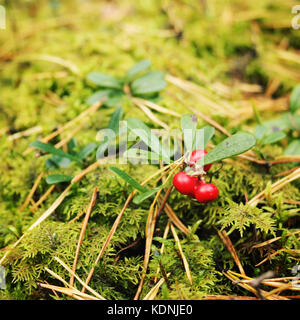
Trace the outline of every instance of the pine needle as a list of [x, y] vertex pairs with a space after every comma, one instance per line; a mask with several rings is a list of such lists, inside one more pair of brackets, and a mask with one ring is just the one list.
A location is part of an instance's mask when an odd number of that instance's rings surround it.
[[[83, 241], [84, 236], [87, 226], [90, 215], [94, 206], [95, 206], [97, 198], [97, 193], [98, 191], [97, 186], [94, 190], [88, 209], [87, 209], [85, 217], [83, 221], [82, 227], [78, 241], [74, 260], [72, 269], [73, 273], [75, 273], [78, 259], [79, 255], [80, 247]], [[74, 274], [72, 274], [70, 280], [70, 285], [72, 286], [74, 282]]]
[[183, 262], [187, 277], [191, 285], [192, 283], [193, 285], [192, 276], [190, 270], [189, 265], [185, 256], [183, 252], [181, 244], [177, 234], [176, 230], [173, 225], [172, 223], [171, 225], [171, 230], [177, 245]]

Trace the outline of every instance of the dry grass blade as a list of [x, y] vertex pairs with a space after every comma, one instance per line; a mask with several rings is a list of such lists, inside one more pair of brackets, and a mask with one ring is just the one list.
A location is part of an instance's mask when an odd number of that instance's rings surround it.
[[183, 262], [187, 277], [191, 285], [193, 283], [192, 276], [190, 270], [189, 265], [185, 256], [182, 249], [180, 241], [177, 234], [176, 230], [173, 225], [172, 223], [171, 226], [171, 230], [177, 245]]
[[[85, 289], [89, 291], [96, 297], [101, 300], [107, 300], [99, 294], [94, 290], [84, 283], [69, 267], [62, 261], [57, 257], [54, 257], [54, 259], [66, 269], [70, 274], [74, 276]], [[66, 284], [70, 286], [68, 283]]]
[[[229, 270], [227, 273], [223, 272], [224, 275], [236, 284], [237, 284], [242, 287], [249, 291], [250, 291], [256, 295], [258, 295], [258, 294], [257, 290], [247, 283], [253, 281], [254, 279], [249, 277]], [[260, 293], [264, 299], [269, 300], [289, 300], [288, 298], [281, 296], [275, 294], [269, 295], [269, 292], [260, 289]], [[243, 280], [243, 279], [247, 281], [243, 281]]]
[[[78, 241], [74, 260], [72, 269], [73, 273], [75, 273], [78, 259], [79, 255], [80, 247], [83, 241], [84, 236], [87, 226], [90, 215], [94, 206], [95, 206], [97, 198], [97, 190], [98, 192], [97, 186], [94, 190], [88, 209], [87, 209], [85, 217], [83, 221], [82, 227]], [[72, 274], [70, 278], [70, 285], [73, 285], [74, 281], [74, 274]]]
[[[131, 192], [126, 201], [121, 211], [115, 221], [112, 227], [106, 240], [101, 249], [99, 254], [98, 255], [93, 266], [90, 271], [86, 279], [85, 283], [87, 286], [91, 279], [95, 269], [95, 267], [98, 263], [104, 252], [108, 246], [117, 228], [124, 213], [126, 209], [133, 197], [135, 193], [133, 192]], [[81, 292], [85, 292], [85, 287], [83, 287]]]
[[24, 211], [27, 206], [32, 198], [40, 182], [44, 175], [44, 172], [40, 173], [40, 174], [35, 181], [33, 186], [26, 199], [24, 203], [20, 209], [21, 212]]
[[157, 205], [155, 208], [151, 205], [149, 212], [148, 219], [146, 227], [147, 232], [146, 239], [145, 251], [144, 258], [143, 271], [142, 275], [134, 300], [138, 300], [142, 290], [146, 274], [148, 267], [149, 260], [150, 258], [151, 248], [153, 237], [156, 221], [158, 214], [159, 210], [157, 209]]
[[[163, 238], [165, 240], [166, 240], [169, 232], [170, 226], [170, 222], [169, 220], [164, 231]], [[158, 282], [157, 281], [157, 277], [160, 271], [160, 267], [158, 267], [156, 272], [157, 276], [154, 279], [154, 283]], [[160, 255], [162, 255], [164, 251], [164, 247], [165, 247], [164, 243], [162, 243], [160, 251]]]
[[51, 187], [49, 188], [48, 189], [42, 196], [42, 197], [31, 207], [35, 210], [39, 209], [38, 208], [47, 198], [55, 188], [55, 185], [51, 185], [53, 186], [49, 186]]
[[190, 230], [184, 225], [174, 212], [168, 203], [166, 203], [164, 210], [166, 214], [167, 214], [169, 218], [176, 227], [186, 235], [188, 235], [190, 234]]
[[224, 100], [220, 101], [220, 100], [216, 101], [215, 97], [217, 96], [213, 94], [196, 84], [192, 82], [185, 80], [180, 79], [170, 75], [166, 75], [166, 80], [176, 86], [187, 92], [192, 94], [200, 101], [205, 105], [231, 118], [236, 114], [236, 109], [234, 108], [228, 103]]
[[169, 131], [170, 129], [168, 125], [156, 117], [149, 108], [145, 105], [137, 101], [135, 101], [135, 103], [149, 118], [151, 120], [155, 123], [156, 123], [165, 129]]
[[[164, 282], [165, 281], [163, 277], [162, 279], [159, 280], [156, 284], [147, 294], [143, 299], [144, 300], [154, 300], [157, 294], [159, 289]], [[167, 276], [168, 277], [172, 274], [170, 273], [168, 273]]]
[[87, 119], [84, 119], [81, 123], [72, 130], [69, 135], [62, 140], [58, 142], [58, 143], [54, 145], [57, 148], [59, 148], [67, 144], [69, 140], [71, 140], [74, 135], [81, 130], [84, 125], [87, 121]]
[[[85, 283], [88, 284], [93, 274], [95, 269], [95, 265], [98, 263], [104, 252], [108, 246], [113, 236], [122, 217], [126, 209], [133, 197], [136, 193], [136, 191], [133, 191], [128, 197], [120, 213], [116, 219], [105, 242], [102, 247], [98, 256], [97, 257], [93, 267], [91, 269], [88, 275]], [[159, 174], [163, 173], [165, 170], [169, 169], [172, 164], [169, 165], [159, 170], [142, 182], [141, 185], [144, 185]], [[80, 179], [82, 178], [82, 174], [80, 174], [72, 180], [72, 182], [76, 182]], [[99, 165], [99, 163], [97, 162], [93, 164], [94, 166]], [[81, 289], [84, 293], [85, 288]]]
[[180, 114], [174, 111], [163, 107], [151, 101], [142, 99], [140, 98], [133, 98], [133, 97], [131, 98], [134, 103], [140, 103], [147, 106], [148, 107], [159, 112], [164, 114], [168, 114], [178, 118], [182, 117], [181, 116]]
[[41, 287], [49, 289], [55, 292], [59, 292], [74, 298], [78, 300], [99, 300], [99, 299], [87, 294], [81, 293], [80, 291], [69, 288], [61, 287], [47, 284], [39, 283], [38, 285]]
[[0, 265], [4, 262], [10, 250], [11, 250], [15, 248], [20, 242], [26, 234], [26, 232], [31, 230], [37, 226], [53, 213], [56, 209], [62, 202], [71, 188], [72, 187], [71, 183], [61, 194], [55, 201], [51, 206], [51, 207], [46, 210], [25, 232], [15, 243], [11, 246], [9, 251], [7, 251], [0, 261]]
[[36, 54], [38, 55], [33, 55], [29, 57], [32, 60], [41, 60], [43, 61], [55, 63], [60, 65], [68, 69], [74, 73], [74, 74], [79, 75], [80, 73], [80, 71], [77, 66], [69, 61], [66, 60], [59, 57], [54, 56], [46, 54]]
[[[296, 180], [296, 179], [300, 178], [300, 168], [298, 168], [298, 169], [287, 176], [276, 182], [271, 186], [271, 192], [273, 193], [279, 190], [292, 181]], [[258, 194], [247, 203], [252, 206], [256, 206], [258, 203], [264, 199], [266, 195], [265, 196], [266, 189]]]
[[[60, 128], [53, 132], [47, 136], [41, 139], [40, 141], [44, 143], [47, 143], [55, 137], [63, 132], [67, 129], [72, 126], [77, 122], [81, 120], [87, 116], [92, 114], [93, 113], [102, 105], [103, 101], [105, 101], [105, 98], [103, 98], [84, 111], [76, 117], [70, 121]], [[31, 152], [35, 148], [29, 147], [22, 153], [25, 155]]]
[[[282, 238], [282, 236], [280, 236], [275, 238], [274, 238], [263, 242], [259, 244], [257, 244], [253, 246], [252, 245], [252, 249], [257, 248], [259, 248], [270, 244]], [[300, 233], [300, 231], [295, 231], [297, 232], [290, 233], [285, 235], [285, 237], [290, 237], [288, 236], [294, 235]]]
[[28, 231], [32, 230], [34, 228], [42, 222], [51, 215], [62, 202], [70, 190], [72, 186], [71, 183], [60, 195], [50, 207], [50, 208], [47, 209], [28, 229]]
[[18, 132], [7, 137], [8, 140], [10, 141], [15, 140], [21, 138], [25, 136], [29, 136], [33, 134], [39, 133], [44, 129], [40, 126], [35, 126], [35, 127], [19, 132]]
[[243, 296], [235, 296], [217, 295], [207, 295], [201, 300], [259, 300], [255, 297]]
[[199, 111], [193, 108], [186, 104], [185, 103], [185, 102], [176, 95], [172, 93], [168, 92], [167, 92], [169, 96], [176, 100], [190, 110], [195, 114], [211, 125], [224, 134], [228, 136], [230, 136], [230, 133], [223, 127], [215, 121], [210, 118]]
[[241, 274], [245, 275], [245, 273], [238, 256], [234, 247], [230, 239], [225, 230], [219, 231], [218, 229], [217, 231], [219, 236], [222, 241], [229, 252], [233, 258], [241, 273]]
[[300, 166], [297, 166], [297, 167], [281, 172], [273, 176], [276, 178], [277, 177], [285, 176], [295, 171], [300, 168]]

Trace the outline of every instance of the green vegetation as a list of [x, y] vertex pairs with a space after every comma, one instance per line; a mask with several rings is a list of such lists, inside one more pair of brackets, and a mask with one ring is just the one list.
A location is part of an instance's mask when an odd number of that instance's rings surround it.
[[[72, 280], [72, 267], [78, 277], [105, 299], [246, 299], [250, 297], [272, 299], [292, 299], [300, 294], [290, 281], [299, 262], [300, 164], [300, 59], [300, 31], [291, 27], [293, 1], [280, 0], [244, 1], [141, 0], [135, 1], [21, 1], [0, 1], [6, 10], [7, 28], [0, 31], [0, 264], [6, 269], [6, 289], [0, 289], [0, 299], [87, 299], [97, 297], [76, 278]], [[172, 189], [172, 176], [186, 167], [183, 158], [176, 159], [167, 149], [168, 133], [192, 128], [192, 134], [183, 136], [180, 147], [190, 151], [204, 146], [209, 152], [204, 158], [204, 164], [214, 163], [203, 179], [216, 185], [219, 191], [218, 199], [209, 203], [200, 203]], [[259, 294], [256, 287], [235, 280], [256, 279], [268, 270], [273, 270], [277, 285], [266, 279]], [[136, 137], [129, 142], [126, 154], [132, 161], [126, 164], [119, 161], [124, 139], [123, 123]], [[198, 145], [195, 128], [201, 129], [202, 144]], [[149, 139], [153, 128], [161, 139]], [[150, 158], [157, 161], [151, 164], [142, 163]], [[149, 145], [149, 151], [135, 149]], [[175, 140], [171, 140], [171, 146], [176, 150]], [[117, 160], [111, 163], [110, 154]]]

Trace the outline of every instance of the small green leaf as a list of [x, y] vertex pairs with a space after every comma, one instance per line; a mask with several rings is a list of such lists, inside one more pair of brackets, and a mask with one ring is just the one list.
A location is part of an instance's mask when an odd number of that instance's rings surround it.
[[300, 84], [293, 89], [293, 90], [290, 96], [290, 111], [293, 113], [297, 111], [300, 107]]
[[265, 135], [267, 130], [265, 126], [261, 125], [257, 125], [255, 128], [254, 133], [254, 137], [255, 135], [256, 139], [261, 140]]
[[147, 59], [140, 61], [133, 66], [126, 74], [125, 78], [126, 82], [129, 82], [133, 80], [138, 74], [147, 69], [151, 66], [151, 61]]
[[135, 80], [131, 83], [131, 90], [134, 95], [146, 95], [153, 94], [162, 90], [166, 87], [167, 83], [164, 79], [164, 75], [163, 73], [158, 71], [153, 71], [155, 72], [150, 72], [142, 76]]
[[123, 110], [122, 107], [118, 107], [113, 113], [110, 119], [108, 126], [108, 128], [112, 130], [117, 134], [119, 130], [119, 124], [123, 114]]
[[64, 158], [67, 158], [71, 160], [78, 161], [79, 159], [79, 158], [75, 156], [65, 152], [60, 149], [55, 148], [53, 145], [46, 143], [44, 143], [39, 141], [35, 141], [30, 144], [30, 147], [33, 147], [38, 149], [44, 152], [53, 154], [54, 155]]
[[152, 196], [165, 186], [166, 185], [162, 185], [162, 186], [157, 187], [142, 193], [134, 197], [133, 202], [133, 203], [138, 204], [142, 203], [145, 200], [151, 197]]
[[271, 144], [276, 142], [284, 138], [285, 136], [286, 138], [286, 134], [284, 132], [280, 131], [279, 132], [275, 132], [270, 134], [270, 135], [267, 136], [262, 139], [262, 145]]
[[[246, 133], [240, 132], [229, 137], [216, 146], [216, 147], [205, 155], [203, 160], [201, 159], [197, 162], [201, 165], [205, 165], [222, 160], [226, 158], [230, 158], [237, 155], [245, 152], [250, 149], [255, 145], [256, 141], [253, 135]], [[204, 162], [205, 163], [200, 163], [199, 161]]]
[[68, 153], [73, 154], [71, 155], [76, 155], [76, 151], [75, 150], [77, 146], [77, 142], [75, 138], [71, 138], [69, 142], [67, 143], [67, 147]]
[[[117, 136], [119, 132], [119, 124], [123, 114], [123, 110], [122, 107], [120, 107], [114, 111], [111, 117], [108, 125], [108, 129], [111, 129]], [[113, 135], [109, 135], [111, 136], [105, 136], [104, 140], [100, 145], [97, 150], [96, 157], [96, 159], [99, 159], [104, 153], [107, 149], [109, 145], [110, 142], [115, 139], [115, 136]]]
[[87, 158], [97, 147], [97, 144], [95, 143], [91, 143], [89, 144], [83, 148], [82, 148], [78, 154], [78, 157], [83, 160]]
[[69, 175], [65, 175], [53, 174], [55, 175], [50, 175], [46, 177], [46, 182], [49, 184], [56, 184], [58, 183], [71, 181], [73, 178], [73, 177]]
[[113, 90], [109, 89], [105, 89], [107, 90], [101, 90], [97, 91], [92, 95], [90, 96], [86, 102], [88, 105], [92, 105], [100, 100], [105, 97], [109, 97], [113, 92]]
[[122, 170], [115, 167], [110, 167], [109, 169], [111, 170], [128, 183], [135, 189], [139, 190], [139, 191], [144, 193], [144, 192], [148, 191], [148, 189], [142, 186], [135, 180], [131, 177], [125, 172]]
[[300, 139], [299, 139], [292, 141], [287, 147], [284, 152], [285, 155], [289, 155], [300, 156]]
[[181, 117], [181, 129], [183, 133], [184, 143], [186, 153], [195, 149], [195, 141], [197, 125], [197, 117], [193, 114], [186, 114]]
[[71, 164], [71, 160], [67, 158], [59, 157], [61, 156], [55, 156], [55, 155], [46, 160], [46, 166], [48, 169], [53, 168], [66, 168]]
[[91, 82], [101, 87], [105, 88], [118, 89], [122, 89], [122, 83], [117, 79], [109, 75], [104, 74], [99, 72], [92, 72], [87, 75], [87, 79]]
[[[208, 143], [214, 135], [215, 131], [215, 128], [211, 126], [206, 126], [202, 128], [204, 131], [204, 144], [203, 148], [205, 148]], [[197, 149], [200, 149], [198, 148], [197, 147], [196, 145], [196, 148]], [[195, 140], [198, 141], [198, 139]]]
[[149, 146], [152, 151], [165, 158], [169, 158], [168, 153], [163, 147], [159, 141], [158, 137], [153, 133], [152, 133], [150, 128], [142, 121], [138, 119], [134, 118], [130, 118], [126, 120], [128, 128], [136, 135], [148, 146]]

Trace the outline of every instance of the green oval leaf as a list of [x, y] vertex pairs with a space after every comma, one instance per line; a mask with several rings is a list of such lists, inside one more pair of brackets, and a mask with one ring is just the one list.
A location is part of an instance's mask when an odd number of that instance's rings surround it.
[[245, 152], [250, 149], [255, 145], [256, 141], [253, 135], [246, 133], [240, 132], [229, 137], [216, 146], [214, 149], [209, 152], [201, 159], [197, 163], [201, 165], [204, 165], [222, 160], [226, 158], [230, 158], [237, 155]]
[[293, 90], [290, 96], [290, 111], [294, 113], [295, 112], [300, 108], [300, 84], [293, 89]]
[[275, 132], [270, 134], [270, 135], [267, 136], [262, 139], [262, 145], [271, 144], [276, 142], [284, 138], [285, 136], [286, 138], [286, 134], [284, 132], [280, 131], [279, 132]]
[[183, 134], [185, 150], [187, 152], [191, 151], [195, 149], [195, 141], [197, 126], [197, 117], [193, 114], [186, 114], [181, 117], [181, 129]]
[[126, 74], [125, 79], [125, 81], [129, 82], [133, 80], [138, 74], [147, 69], [151, 66], [151, 61], [147, 59], [140, 61], [137, 63], [130, 69], [128, 71]]
[[293, 155], [297, 156], [300, 155], [300, 139], [296, 140], [295, 140], [290, 143], [287, 147], [284, 152], [285, 155]]
[[71, 181], [73, 178], [73, 177], [69, 175], [65, 175], [53, 174], [55, 175], [50, 175], [46, 177], [46, 182], [49, 184], [56, 184], [58, 183]]
[[163, 186], [157, 187], [142, 193], [134, 197], [133, 202], [133, 203], [138, 204], [142, 203], [145, 200], [149, 198], [158, 192], [161, 188], [165, 187], [165, 185], [161, 185]]
[[[113, 92], [113, 90], [109, 89], [104, 89], [106, 90], [101, 90], [97, 91], [88, 98], [86, 102], [88, 105], [92, 105], [100, 100], [105, 97], [109, 97]], [[105, 105], [105, 102], [104, 103]]]
[[122, 83], [117, 79], [109, 75], [98, 72], [92, 72], [87, 75], [87, 79], [91, 82], [101, 87], [106, 88], [118, 89], [122, 89]]
[[153, 94], [162, 90], [166, 87], [167, 83], [164, 79], [164, 74], [161, 72], [157, 71], [153, 71], [146, 74], [146, 75], [142, 76], [135, 80], [131, 83], [131, 90], [134, 95], [144, 95]]
[[82, 148], [78, 154], [78, 157], [83, 160], [87, 158], [97, 147], [97, 144], [95, 143], [91, 143], [89, 144], [83, 148]]
[[158, 137], [153, 133], [152, 133], [150, 128], [142, 121], [138, 119], [134, 118], [130, 118], [126, 120], [128, 128], [144, 142], [152, 151], [165, 158], [169, 158], [168, 153], [163, 147], [159, 141]]

